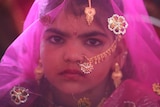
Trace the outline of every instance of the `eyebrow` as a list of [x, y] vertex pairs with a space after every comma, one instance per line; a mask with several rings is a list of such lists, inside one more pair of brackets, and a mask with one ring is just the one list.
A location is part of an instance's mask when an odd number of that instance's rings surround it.
[[98, 36], [102, 36], [106, 38], [108, 38], [108, 36], [104, 33], [97, 31], [91, 31], [84, 33], [78, 36], [81, 37], [91, 37]]
[[[98, 36], [102, 36], [106, 38], [108, 38], [107, 34], [103, 33], [99, 31], [91, 31], [93, 30], [86, 32], [82, 33], [84, 34], [79, 34], [78, 37], [83, 38], [91, 37]], [[59, 35], [69, 37], [69, 33], [62, 31], [56, 28], [50, 28], [46, 30], [45, 33], [48, 32], [59, 34]]]
[[52, 32], [50, 33], [55, 33], [63, 36], [67, 36], [69, 34], [66, 32], [64, 32], [56, 28], [50, 28], [46, 30], [45, 33], [50, 32], [48, 33]]

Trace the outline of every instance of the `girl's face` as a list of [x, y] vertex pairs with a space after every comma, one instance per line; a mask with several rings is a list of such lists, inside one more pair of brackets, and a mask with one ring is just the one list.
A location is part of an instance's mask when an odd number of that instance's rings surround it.
[[112, 66], [115, 61], [115, 56], [114, 52], [111, 56], [109, 56], [102, 62], [96, 65], [94, 65], [94, 70], [89, 74], [83, 74], [78, 64], [78, 62], [83, 61], [84, 57], [82, 56], [92, 57], [101, 53], [107, 50], [110, 46], [113, 43], [114, 39], [113, 35], [107, 29], [107, 22], [106, 24], [106, 28], [104, 28], [98, 25], [93, 21], [91, 25], [89, 26], [86, 21], [84, 16], [80, 17], [76, 17], [71, 15], [67, 15], [62, 12], [57, 17], [54, 21], [52, 25], [48, 26], [44, 32], [44, 33], [41, 45], [41, 58], [45, 76], [52, 85], [58, 89], [66, 93], [78, 93], [85, 92], [100, 85], [105, 84], [107, 79], [106, 79], [109, 72]]

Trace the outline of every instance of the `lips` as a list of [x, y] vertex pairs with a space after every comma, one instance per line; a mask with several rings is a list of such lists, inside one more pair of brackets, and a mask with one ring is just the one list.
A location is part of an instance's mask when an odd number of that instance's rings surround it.
[[69, 76], [71, 77], [78, 76], [84, 76], [84, 73], [82, 71], [76, 70], [66, 69], [68, 70], [65, 70], [59, 73], [59, 75], [66, 76], [70, 77]]

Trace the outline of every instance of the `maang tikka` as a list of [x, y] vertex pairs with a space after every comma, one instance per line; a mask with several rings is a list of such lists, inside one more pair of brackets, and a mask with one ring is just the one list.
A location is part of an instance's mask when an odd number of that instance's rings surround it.
[[97, 64], [102, 62], [104, 61], [106, 57], [110, 56], [111, 54], [115, 52], [117, 46], [117, 42], [121, 40], [123, 36], [126, 32], [126, 30], [128, 26], [128, 24], [126, 20], [123, 16], [120, 16], [116, 14], [115, 13], [112, 17], [108, 18], [108, 29], [113, 32], [116, 36], [116, 38], [109, 48], [106, 51], [99, 54], [93, 57], [89, 58], [85, 56], [83, 57], [87, 60], [85, 62], [81, 63], [79, 63], [79, 65], [81, 69], [84, 74], [88, 74], [92, 72], [94, 69], [93, 64]]
[[91, 0], [88, 0], [88, 2], [89, 6], [85, 8], [84, 13], [86, 14], [86, 18], [88, 25], [90, 25], [94, 19], [94, 15], [96, 14], [96, 10], [93, 8], [92, 7]]

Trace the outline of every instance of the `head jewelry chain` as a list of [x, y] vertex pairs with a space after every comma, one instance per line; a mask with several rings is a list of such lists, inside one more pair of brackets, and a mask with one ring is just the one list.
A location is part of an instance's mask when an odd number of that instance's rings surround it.
[[[115, 52], [117, 46], [117, 42], [121, 40], [123, 35], [126, 33], [126, 30], [128, 26], [128, 24], [123, 16], [120, 16], [116, 14], [115, 13], [112, 17], [108, 18], [108, 29], [114, 33], [115, 35], [116, 33], [116, 38], [111, 45], [106, 51], [99, 54], [93, 57], [89, 58], [86, 56], [83, 57], [88, 61], [82, 63], [78, 63], [79, 67], [80, 65], [81, 70], [84, 74], [88, 74], [92, 72], [94, 69], [93, 64], [97, 64], [102, 62], [106, 59], [105, 58], [111, 55]], [[88, 20], [87, 21], [88, 23]]]

